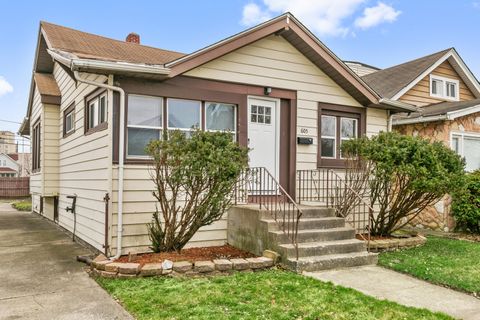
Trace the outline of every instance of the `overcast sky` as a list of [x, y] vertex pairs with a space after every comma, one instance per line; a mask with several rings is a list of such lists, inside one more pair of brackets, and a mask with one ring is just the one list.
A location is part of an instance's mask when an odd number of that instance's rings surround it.
[[[257, 0], [250, 1], [236, 0], [221, 1], [217, 0], [203, 1], [198, 0], [154, 1], [98, 1], [83, 0], [70, 5], [68, 1], [16, 1], [2, 1], [0, 15], [0, 119], [20, 122], [25, 116], [35, 48], [38, 34], [39, 21], [43, 20], [81, 30], [121, 40], [130, 32], [140, 33], [142, 44], [188, 53], [239, 32], [247, 28], [289, 10], [309, 28], [342, 59], [359, 61], [383, 68], [451, 47], [455, 47], [475, 74], [480, 75], [478, 31], [480, 19], [480, 0], [404, 0], [400, 1], [344, 0]], [[19, 124], [0, 121], [0, 130], [18, 131]]]

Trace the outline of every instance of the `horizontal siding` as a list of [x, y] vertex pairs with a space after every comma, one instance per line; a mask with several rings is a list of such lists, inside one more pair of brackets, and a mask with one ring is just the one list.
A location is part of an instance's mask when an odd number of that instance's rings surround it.
[[371, 108], [367, 108], [367, 122], [366, 133], [368, 137], [372, 137], [380, 132], [386, 132], [388, 128], [387, 129], [388, 118], [388, 114], [386, 110]]
[[[297, 91], [297, 135], [313, 138], [314, 142], [312, 145], [298, 145], [297, 150], [297, 169], [312, 169], [316, 167], [318, 123], [317, 115], [319, 102], [338, 104], [359, 107], [363, 107], [321, 70], [293, 46], [280, 36], [270, 36], [205, 64], [186, 73], [189, 76], [233, 82], [246, 83], [255, 85], [275, 87]], [[301, 129], [305, 130], [309, 133], [302, 133]]]
[[[433, 97], [430, 96], [430, 75], [428, 75], [421, 80], [412, 88], [402, 96], [399, 100], [408, 103], [418, 106], [423, 106], [434, 103], [437, 103], [445, 100]], [[433, 70], [431, 74], [453, 79], [455, 80], [459, 80], [460, 90], [460, 96], [459, 94], [460, 101], [463, 101], [475, 99], [474, 95], [448, 61], [445, 61], [439, 66], [434, 70]]]
[[[31, 174], [30, 179], [30, 191], [32, 195], [32, 201], [34, 210], [35, 210], [35, 204], [39, 209], [39, 197], [42, 193], [42, 172], [39, 172]], [[33, 126], [38, 120], [42, 121], [42, 115], [43, 113], [41, 99], [39, 92], [36, 86], [34, 88], [34, 93], [33, 97], [31, 114], [30, 119], [30, 132], [33, 132]], [[40, 148], [41, 155], [44, 151], [44, 148]], [[41, 135], [41, 139], [44, 137]], [[33, 195], [38, 195], [34, 197]]]
[[[80, 83], [76, 84], [71, 78], [59, 65], [55, 64], [54, 75], [62, 94], [62, 102], [60, 108], [59, 117], [56, 124], [57, 131], [52, 130], [51, 134], [58, 142], [59, 151], [57, 168], [59, 179], [58, 187], [59, 193], [59, 224], [63, 227], [72, 232], [74, 224], [74, 218], [72, 213], [66, 211], [66, 207], [71, 206], [71, 200], [66, 197], [69, 195], [77, 195], [76, 208], [76, 236], [98, 249], [103, 251], [104, 240], [105, 204], [103, 200], [105, 193], [109, 192], [109, 172], [111, 166], [110, 149], [110, 130], [105, 130], [88, 135], [84, 134], [84, 103], [85, 96], [94, 91], [96, 87]], [[75, 103], [75, 133], [63, 138], [63, 111], [73, 103]], [[82, 76], [94, 81], [102, 82], [107, 78], [103, 76], [82, 74]], [[109, 113], [111, 109], [109, 100]]]
[[[126, 165], [124, 171], [123, 231], [122, 242], [122, 253], [150, 251], [149, 246], [152, 244], [148, 237], [147, 226], [152, 220], [152, 216], [156, 208], [156, 200], [153, 196], [154, 185], [150, 178], [149, 167], [141, 165]], [[227, 233], [227, 222], [226, 216], [210, 225], [201, 228], [190, 241], [187, 247], [194, 247], [214, 245], [222, 245], [226, 243]], [[113, 176], [113, 186], [112, 209], [113, 213], [112, 222], [112, 248], [116, 249], [118, 210], [118, 168], [114, 167]]]
[[[59, 125], [60, 117], [60, 113], [59, 106], [51, 105], [43, 105], [43, 111], [44, 115], [43, 119], [42, 136], [42, 146], [43, 152], [42, 157], [43, 163], [41, 164], [44, 184], [44, 189], [43, 193], [46, 195], [52, 195], [58, 193], [59, 179], [58, 171], [59, 165], [59, 152], [58, 148], [59, 144], [60, 129]], [[45, 209], [46, 213], [48, 211], [46, 207]]]

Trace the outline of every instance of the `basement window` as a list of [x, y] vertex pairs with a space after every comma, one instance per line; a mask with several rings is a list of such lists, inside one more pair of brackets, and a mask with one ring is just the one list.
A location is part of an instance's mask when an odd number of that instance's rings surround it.
[[450, 100], [459, 101], [459, 80], [452, 79], [438, 76], [434, 75], [430, 75], [430, 96], [443, 99]]

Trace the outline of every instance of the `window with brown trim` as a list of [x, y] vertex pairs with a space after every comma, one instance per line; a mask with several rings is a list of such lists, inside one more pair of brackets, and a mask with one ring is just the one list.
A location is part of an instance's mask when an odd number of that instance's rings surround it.
[[40, 130], [41, 127], [40, 120], [39, 120], [33, 125], [32, 130], [32, 172], [39, 172], [40, 170], [41, 141]]
[[107, 128], [107, 93], [108, 92], [104, 91], [91, 98], [86, 101], [85, 112], [85, 123], [86, 133], [96, 132]]
[[365, 109], [352, 107], [331, 105], [325, 105], [321, 104], [319, 110], [319, 117], [318, 154], [318, 167], [345, 167], [345, 161], [341, 154], [341, 146], [343, 142], [360, 136], [365, 133]]
[[75, 132], [75, 103], [73, 103], [64, 111], [63, 116], [63, 137], [66, 137]]

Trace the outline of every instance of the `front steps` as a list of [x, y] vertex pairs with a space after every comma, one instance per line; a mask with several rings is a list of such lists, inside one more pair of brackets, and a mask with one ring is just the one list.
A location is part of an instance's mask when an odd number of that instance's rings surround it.
[[[378, 258], [377, 254], [367, 252], [365, 242], [355, 239], [355, 231], [346, 223], [344, 218], [336, 217], [333, 209], [308, 206], [301, 206], [303, 214], [300, 220], [297, 238], [299, 253], [299, 258], [297, 262], [294, 246], [289, 239], [283, 232], [268, 211], [259, 209], [255, 206], [238, 206], [244, 209], [233, 210], [229, 215], [229, 243], [240, 248], [259, 254], [265, 249], [270, 249], [276, 251], [281, 255], [283, 264], [297, 272], [310, 271], [317, 271], [338, 268], [352, 267], [377, 263]], [[235, 235], [230, 233], [238, 231]]]

